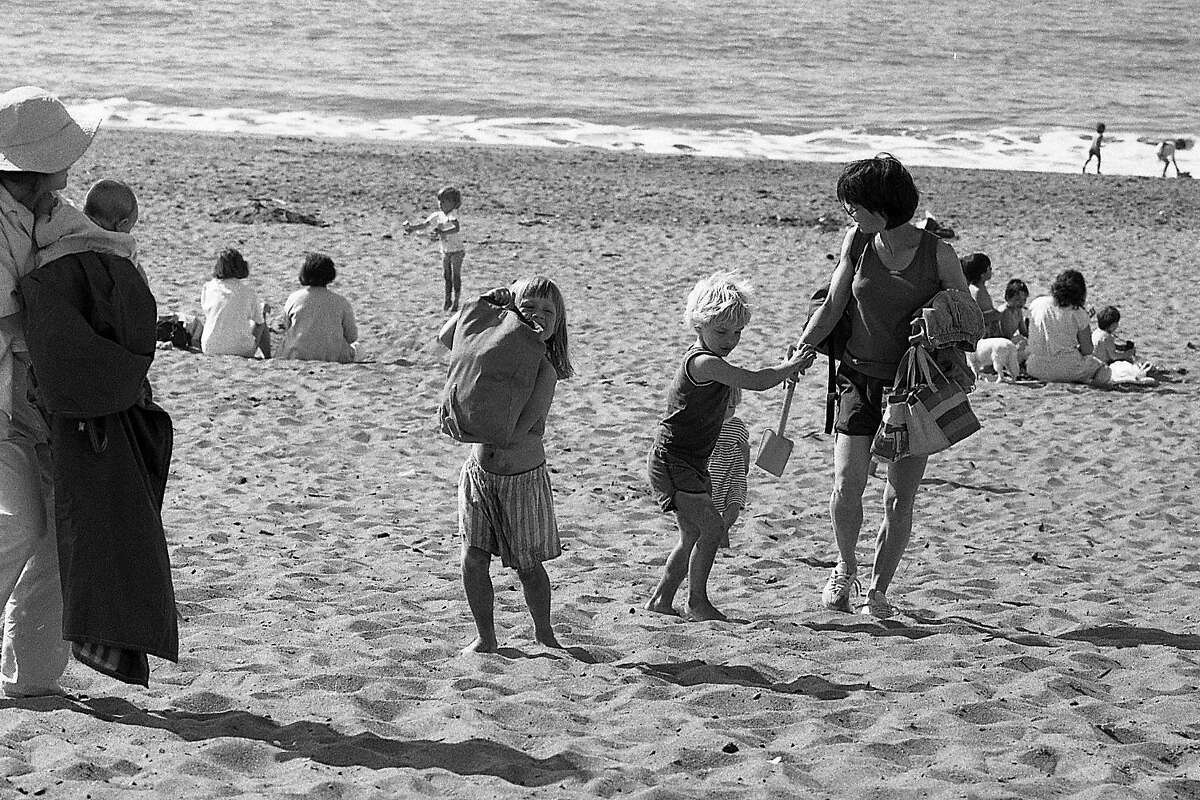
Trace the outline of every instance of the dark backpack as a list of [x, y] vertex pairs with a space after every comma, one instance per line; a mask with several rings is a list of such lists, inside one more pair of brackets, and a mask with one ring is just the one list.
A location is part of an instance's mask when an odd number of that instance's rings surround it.
[[[836, 383], [837, 366], [843, 358], [846, 345], [850, 337], [854, 300], [849, 298], [841, 316], [826, 338], [816, 344], [816, 351], [827, 356], [828, 368], [825, 428], [824, 432], [828, 434], [833, 432], [834, 411], [837, 398]], [[830, 288], [827, 283], [811, 294], [809, 312], [805, 326], [825, 303]], [[857, 231], [851, 246], [851, 250], [859, 249], [859, 257], [854, 266], [856, 272], [861, 264], [869, 239]]]

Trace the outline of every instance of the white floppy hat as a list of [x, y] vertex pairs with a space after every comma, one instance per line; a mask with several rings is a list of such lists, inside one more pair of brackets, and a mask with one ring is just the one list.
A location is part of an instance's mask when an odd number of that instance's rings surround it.
[[24, 171], [52, 174], [70, 168], [88, 148], [100, 124], [100, 118], [81, 124], [74, 119], [60, 101], [44, 89], [32, 86], [22, 86], [0, 94], [0, 171]]

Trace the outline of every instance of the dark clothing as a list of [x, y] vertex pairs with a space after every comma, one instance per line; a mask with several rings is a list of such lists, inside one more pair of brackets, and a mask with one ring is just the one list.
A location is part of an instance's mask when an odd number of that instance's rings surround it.
[[[146, 376], [155, 352], [156, 307], [154, 298], [133, 264], [119, 256], [89, 252], [65, 255], [31, 273], [20, 282], [27, 313], [27, 339], [40, 401], [50, 420], [58, 543], [64, 604], [63, 637], [77, 644], [75, 654], [105, 649], [132, 651], [132, 660], [145, 664], [145, 653], [174, 661], [178, 659], [178, 634], [175, 601], [161, 513], [173, 441], [172, 425], [168, 414], [152, 402]], [[108, 672], [119, 679], [145, 684], [148, 669]], [[98, 670], [103, 662], [130, 664], [130, 657], [84, 660]]]
[[692, 360], [700, 354], [714, 355], [711, 351], [697, 343], [688, 348], [681, 361], [667, 395], [667, 414], [660, 424], [656, 437], [655, 446], [687, 462], [707, 476], [707, 463], [720, 433], [731, 390], [729, 386], [713, 381], [698, 383], [692, 379], [689, 368]]
[[876, 253], [873, 242], [868, 245], [853, 277], [852, 292], [854, 298], [850, 337], [846, 347], [845, 361], [856, 370], [870, 376], [892, 381], [896, 367], [908, 346], [912, 318], [942, 289], [937, 264], [937, 237], [925, 230], [911, 263], [903, 270], [893, 272], [886, 268]]
[[665, 512], [676, 511], [675, 495], [679, 492], [710, 495], [712, 490], [710, 474], [706, 466], [703, 470], [698, 468], [690, 462], [656, 446], [649, 453], [647, 466], [650, 484], [661, 509]]
[[834, 430], [842, 434], [860, 436], [874, 436], [882, 422], [885, 397], [892, 385], [892, 381], [866, 375], [842, 363], [836, 374], [836, 396], [837, 412]]

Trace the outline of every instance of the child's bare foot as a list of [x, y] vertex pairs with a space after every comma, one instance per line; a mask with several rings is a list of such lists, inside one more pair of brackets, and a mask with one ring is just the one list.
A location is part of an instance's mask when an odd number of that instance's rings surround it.
[[674, 616], [679, 616], [678, 611], [674, 608], [672, 603], [664, 600], [658, 597], [652, 597], [644, 607], [648, 610], [657, 613]]
[[728, 618], [711, 603], [705, 602], [705, 603], [693, 606], [689, 603], [686, 609], [685, 618], [689, 621], [728, 621]]
[[463, 654], [478, 653], [493, 653], [498, 651], [498, 643], [495, 639], [485, 640], [481, 637], [475, 637], [477, 638], [459, 652]]

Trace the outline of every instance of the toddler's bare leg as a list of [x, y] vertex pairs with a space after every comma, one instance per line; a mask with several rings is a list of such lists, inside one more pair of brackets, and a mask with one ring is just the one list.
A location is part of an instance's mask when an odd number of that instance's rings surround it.
[[724, 530], [723, 522], [713, 506], [709, 495], [678, 493], [676, 497], [677, 513], [681, 530], [688, 529], [695, 531], [695, 543], [691, 550], [687, 566], [688, 584], [688, 600], [684, 615], [691, 621], [726, 620], [725, 615], [712, 604], [707, 594], [707, 585], [718, 545]]
[[550, 620], [551, 588], [548, 576], [543, 565], [539, 563], [533, 568], [518, 571], [518, 576], [521, 582], [526, 603], [534, 623], [536, 641], [545, 646], [557, 648], [562, 648], [555, 636]]
[[450, 278], [451, 284], [452, 297], [451, 310], [457, 310], [459, 306], [461, 291], [461, 279], [462, 265], [464, 258], [464, 252], [461, 251], [447, 255], [450, 260], [451, 274]]
[[452, 264], [452, 254], [443, 254], [442, 264], [443, 268], [444, 290], [444, 304], [443, 308], [447, 311], [451, 309], [453, 277]]
[[671, 615], [678, 615], [673, 606], [675, 594], [687, 574], [689, 562], [699, 533], [677, 508], [676, 515], [679, 532], [679, 539], [666, 560], [662, 577], [646, 608], [651, 611]]
[[495, 652], [498, 647], [494, 624], [494, 591], [490, 576], [490, 554], [479, 548], [464, 544], [462, 550], [462, 565], [463, 583], [467, 600], [477, 628], [477, 638], [462, 651], [464, 652]]

